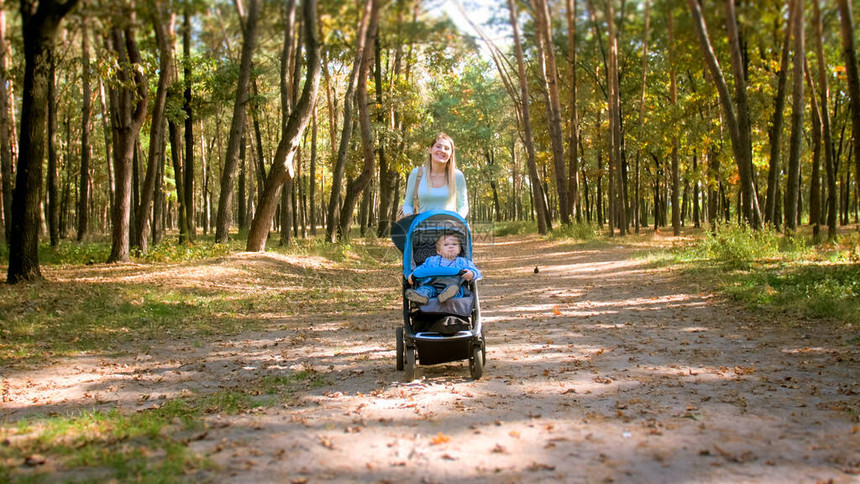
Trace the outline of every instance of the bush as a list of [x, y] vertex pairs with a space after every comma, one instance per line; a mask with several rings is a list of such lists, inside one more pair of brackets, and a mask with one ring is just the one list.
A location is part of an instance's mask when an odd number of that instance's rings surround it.
[[717, 227], [715, 231], [707, 233], [706, 238], [692, 249], [702, 257], [729, 268], [744, 268], [749, 267], [751, 263], [757, 260], [771, 258], [779, 255], [780, 237], [778, 233], [769, 228], [754, 230], [745, 225], [725, 224]]
[[502, 237], [514, 235], [521, 235], [537, 233], [537, 225], [535, 221], [511, 221], [494, 224], [492, 228], [493, 235], [497, 237]]
[[589, 241], [594, 239], [598, 236], [599, 232], [592, 224], [580, 222], [581, 223], [572, 223], [567, 225], [563, 225], [558, 226], [550, 232], [550, 238], [555, 240], [562, 239], [573, 239], [581, 241]]

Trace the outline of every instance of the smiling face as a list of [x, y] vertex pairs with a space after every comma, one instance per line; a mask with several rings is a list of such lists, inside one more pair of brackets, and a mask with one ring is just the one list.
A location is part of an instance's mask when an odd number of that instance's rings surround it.
[[454, 151], [453, 143], [445, 137], [439, 137], [430, 148], [430, 156], [433, 161], [444, 164], [450, 160]]
[[458, 256], [460, 252], [460, 245], [459, 238], [454, 235], [448, 235], [446, 236], [442, 236], [437, 242], [437, 253], [445, 259], [452, 260]]

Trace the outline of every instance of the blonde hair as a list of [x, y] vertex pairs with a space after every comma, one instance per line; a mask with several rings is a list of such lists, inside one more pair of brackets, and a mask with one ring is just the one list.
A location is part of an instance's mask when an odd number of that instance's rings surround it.
[[[456, 161], [456, 150], [454, 141], [446, 132], [440, 132], [429, 145], [430, 149], [440, 140], [444, 140], [451, 144], [451, 155], [446, 165], [446, 183], [449, 193], [448, 203], [454, 200], [456, 205]], [[432, 164], [432, 153], [428, 153], [428, 159], [424, 165], [425, 169], [425, 173], [429, 175]], [[431, 187], [429, 179], [426, 182], [426, 191], [428, 194]]]

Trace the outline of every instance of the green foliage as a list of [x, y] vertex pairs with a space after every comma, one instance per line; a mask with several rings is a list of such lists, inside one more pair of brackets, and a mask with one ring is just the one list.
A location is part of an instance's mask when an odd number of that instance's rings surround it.
[[779, 234], [771, 229], [754, 230], [745, 225], [726, 224], [718, 226], [716, 231], [706, 233], [706, 238], [692, 249], [699, 258], [707, 259], [726, 268], [743, 268], [758, 260], [771, 258], [779, 254]]
[[514, 235], [523, 235], [537, 233], [537, 226], [535, 221], [509, 221], [494, 224], [492, 227], [494, 236], [498, 237], [502, 237]]
[[810, 237], [798, 234], [783, 236], [770, 229], [755, 231], [735, 225], [722, 225], [713, 233], [706, 234], [705, 238], [690, 245], [665, 252], [651, 253], [641, 256], [650, 260], [653, 265], [679, 265], [683, 270], [711, 288], [760, 311], [800, 319], [832, 319], [860, 326], [860, 234], [855, 232], [842, 236], [839, 243], [813, 245]]
[[592, 224], [582, 222], [580, 223], [572, 223], [567, 225], [561, 224], [554, 228], [549, 234], [549, 238], [555, 240], [571, 239], [581, 241], [590, 241], [596, 239], [600, 234], [599, 230]]
[[147, 254], [141, 255], [137, 257], [139, 260], [147, 262], [180, 262], [227, 256], [231, 251], [231, 245], [225, 244], [215, 243], [211, 241], [199, 241], [194, 244], [176, 244], [172, 242], [163, 242], [150, 248]]

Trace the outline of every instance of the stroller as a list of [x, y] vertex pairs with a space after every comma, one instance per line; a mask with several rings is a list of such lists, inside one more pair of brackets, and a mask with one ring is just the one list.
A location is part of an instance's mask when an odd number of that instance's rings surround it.
[[[406, 234], [403, 252], [402, 294], [403, 298], [403, 326], [396, 329], [396, 367], [399, 372], [405, 369], [405, 380], [410, 381], [416, 378], [416, 361], [424, 366], [468, 359], [471, 378], [477, 379], [481, 378], [486, 359], [485, 341], [481, 321], [477, 282], [461, 280], [459, 295], [440, 303], [436, 297], [422, 305], [409, 301], [405, 296], [405, 290], [419, 286], [420, 282], [435, 277], [458, 277], [458, 270], [454, 268], [418, 268], [427, 258], [436, 254], [435, 245], [440, 236], [453, 234], [460, 238], [460, 257], [472, 258], [471, 235], [468, 224], [458, 213], [444, 210], [431, 210], [415, 216]], [[413, 277], [413, 286], [407, 281], [410, 273]]]

